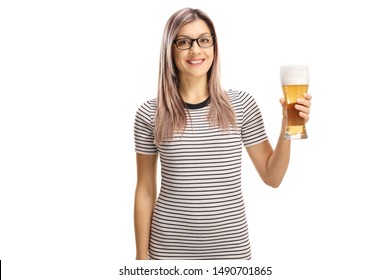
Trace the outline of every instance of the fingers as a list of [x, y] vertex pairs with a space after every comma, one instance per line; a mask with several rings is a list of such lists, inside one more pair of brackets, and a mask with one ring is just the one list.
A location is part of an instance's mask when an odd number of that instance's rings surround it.
[[310, 109], [312, 96], [310, 94], [306, 93], [305, 95], [304, 93], [304, 98], [301, 98], [297, 99], [297, 103], [299, 103], [295, 105], [295, 108], [300, 111], [299, 114], [301, 117], [305, 119], [305, 121], [306, 123], [309, 119]]
[[312, 97], [309, 93], [305, 93], [304, 96], [306, 99], [311, 100], [312, 98]]
[[299, 116], [301, 116], [305, 121], [306, 124], [308, 122], [310, 117], [309, 114], [301, 112], [299, 112]]
[[310, 101], [312, 98], [312, 96], [306, 93], [304, 94], [304, 98], [299, 98], [297, 99], [297, 103], [301, 104], [307, 107], [310, 107], [311, 105], [311, 101]]
[[[310, 94], [306, 93], [304, 94], [304, 98], [298, 98], [295, 107], [299, 112], [300, 110], [299, 115], [306, 120], [304, 121], [307, 122], [308, 122], [309, 118], [311, 103], [312, 96]], [[280, 98], [279, 101], [282, 106], [285, 109], [285, 107], [286, 102], [284, 98]], [[286, 115], [286, 114], [285, 110], [284, 111], [284, 115]]]
[[302, 112], [306, 114], [309, 114], [310, 112], [310, 108], [305, 106], [296, 104], [295, 106], [295, 110], [296, 108], [297, 110]]

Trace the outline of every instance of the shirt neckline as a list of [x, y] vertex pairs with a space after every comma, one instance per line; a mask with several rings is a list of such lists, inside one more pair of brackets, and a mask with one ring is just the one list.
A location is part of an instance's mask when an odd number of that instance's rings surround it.
[[185, 108], [190, 109], [200, 109], [205, 107], [209, 105], [210, 101], [210, 94], [205, 100], [199, 103], [195, 104], [188, 103], [184, 102]]

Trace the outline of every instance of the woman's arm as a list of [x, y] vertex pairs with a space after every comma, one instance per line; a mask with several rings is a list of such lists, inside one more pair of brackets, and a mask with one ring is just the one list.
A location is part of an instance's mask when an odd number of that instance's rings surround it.
[[[283, 116], [282, 127], [277, 144], [274, 151], [268, 140], [252, 146], [248, 147], [247, 151], [257, 171], [262, 179], [266, 184], [276, 188], [281, 184], [288, 167], [290, 156], [290, 150], [291, 140], [284, 140], [284, 134], [287, 122], [285, 103], [284, 99], [279, 100], [283, 107]], [[304, 118], [306, 123], [309, 119], [309, 115], [311, 103], [311, 95], [305, 93], [305, 98], [301, 100], [298, 100], [299, 105], [296, 105], [296, 109], [300, 111], [300, 116]]]
[[136, 245], [136, 260], [148, 260], [149, 243], [151, 226], [152, 216], [155, 205], [157, 194], [156, 174], [157, 172], [157, 161], [158, 155], [152, 155], [138, 154], [138, 152], [136, 157], [137, 163], [137, 182], [135, 195], [134, 212], [134, 222]]
[[258, 173], [264, 182], [268, 185], [275, 188], [279, 186], [283, 179], [288, 167], [290, 155], [290, 140], [284, 140], [284, 130], [281, 131], [277, 145], [274, 151], [272, 147], [268, 140], [252, 146], [248, 147], [247, 151]]

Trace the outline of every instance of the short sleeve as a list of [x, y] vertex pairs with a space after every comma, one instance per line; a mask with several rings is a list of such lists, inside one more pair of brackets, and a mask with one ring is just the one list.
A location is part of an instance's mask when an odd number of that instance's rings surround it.
[[158, 153], [157, 147], [154, 143], [154, 129], [152, 123], [152, 119], [151, 115], [152, 111], [152, 105], [150, 102], [146, 102], [140, 106], [136, 113], [134, 125], [134, 130], [135, 150], [137, 153], [146, 154], [154, 154]]
[[265, 130], [262, 115], [260, 110], [254, 98], [250, 94], [246, 93], [242, 95], [243, 114], [243, 118], [241, 132], [242, 140], [245, 147], [248, 147], [259, 143], [264, 141], [268, 139]]

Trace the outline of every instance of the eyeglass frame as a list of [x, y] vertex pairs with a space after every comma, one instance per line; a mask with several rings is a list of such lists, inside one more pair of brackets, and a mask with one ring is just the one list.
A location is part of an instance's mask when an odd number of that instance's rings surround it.
[[[177, 49], [182, 50], [188, 50], [192, 48], [194, 41], [196, 41], [199, 47], [202, 48], [208, 48], [214, 45], [216, 37], [217, 36], [212, 35], [208, 35], [206, 36], [202, 36], [195, 39], [189, 38], [188, 37], [175, 39], [174, 41], [173, 41]], [[191, 44], [189, 48], [182, 49], [178, 47], [177, 42], [178, 41], [183, 39], [186, 39], [191, 40]], [[200, 45], [198, 40], [202, 38], [209, 38], [211, 37], [213, 41], [211, 45], [206, 47], [203, 47]]]

